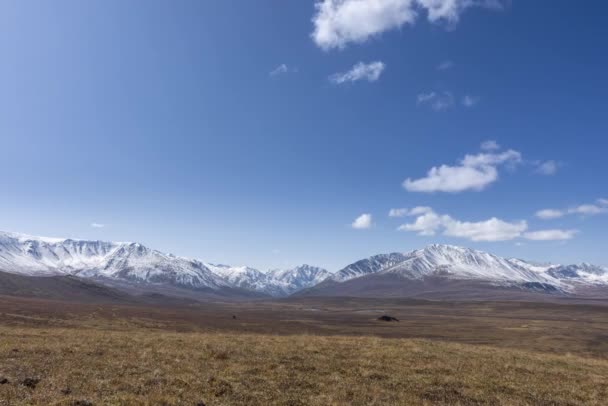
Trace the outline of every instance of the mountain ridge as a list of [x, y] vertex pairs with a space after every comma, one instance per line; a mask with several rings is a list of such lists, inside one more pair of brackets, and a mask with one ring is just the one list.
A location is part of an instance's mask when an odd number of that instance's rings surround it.
[[[220, 290], [227, 288], [244, 289], [272, 296], [285, 296], [316, 283], [329, 273], [325, 270], [318, 267], [301, 266], [286, 270], [264, 272], [248, 267], [234, 267], [226, 265], [215, 265], [197, 260], [163, 253], [135, 242], [109, 242], [97, 240], [39, 237], [9, 232], [0, 232], [0, 271], [30, 276], [73, 276], [103, 280], [112, 279], [144, 284], [165, 284], [183, 288]], [[313, 273], [302, 273], [303, 267]]]
[[231, 289], [275, 297], [283, 297], [317, 290], [332, 293], [330, 287], [345, 284], [338, 290], [345, 291], [344, 286], [367, 284], [370, 291], [374, 290], [371, 284], [378, 283], [384, 285], [378, 278], [409, 284], [408, 293], [413, 285], [429, 289], [429, 281], [445, 280], [440, 285], [447, 286], [446, 281], [457, 281], [460, 290], [468, 280], [472, 285], [567, 294], [572, 294], [584, 287], [608, 287], [608, 268], [585, 263], [571, 265], [545, 264], [517, 259], [503, 258], [490, 253], [453, 245], [431, 244], [424, 248], [402, 253], [379, 254], [355, 262], [334, 273], [316, 266], [300, 265], [293, 268], [263, 271], [245, 266], [221, 265], [163, 253], [135, 242], [114, 242], [61, 238], [36, 237], [18, 233], [0, 232], [0, 271], [30, 276], [71, 276], [107, 281], [113, 280], [144, 287], [165, 285], [185, 289], [218, 291]]

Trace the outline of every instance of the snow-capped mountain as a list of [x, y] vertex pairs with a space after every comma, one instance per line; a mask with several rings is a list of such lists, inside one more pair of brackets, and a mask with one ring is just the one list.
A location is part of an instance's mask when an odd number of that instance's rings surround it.
[[515, 259], [508, 259], [484, 252], [450, 245], [433, 245], [406, 253], [382, 254], [358, 261], [333, 274], [324, 269], [308, 265], [302, 265], [291, 269], [263, 271], [244, 266], [240, 267], [213, 264], [163, 253], [133, 242], [111, 242], [35, 237], [13, 233], [0, 232], [0, 271], [30, 276], [69, 275], [97, 280], [136, 283], [140, 286], [163, 285], [197, 290], [204, 289], [218, 290], [235, 289], [281, 297], [311, 288], [331, 293], [328, 287], [356, 283], [358, 291], [374, 291], [367, 288], [374, 284], [382, 286], [382, 292], [392, 288], [394, 283], [408, 284], [408, 293], [419, 286], [429, 290], [429, 280], [482, 282], [491, 286], [527, 289], [534, 291], [573, 293], [582, 287], [608, 287], [608, 269], [590, 264], [568, 265], [544, 264]]
[[70, 275], [101, 280], [113, 280], [146, 284], [161, 284], [192, 289], [208, 289], [237, 288], [277, 296], [284, 296], [317, 283], [328, 275], [328, 271], [307, 265], [284, 271], [263, 272], [249, 267], [233, 267], [225, 265], [216, 265], [163, 253], [133, 242], [113, 242], [37, 237], [14, 233], [0, 232], [0, 271], [31, 276]]
[[138, 243], [126, 242], [122, 243], [36, 237], [19, 234], [2, 232], [0, 236], [0, 270], [7, 272], [33, 276], [56, 275], [71, 275], [92, 278], [103, 277], [135, 282], [162, 283], [183, 287], [216, 289], [230, 285], [198, 261], [174, 256], [150, 249]]
[[243, 266], [234, 267], [227, 265], [205, 264], [209, 269], [235, 287], [265, 293], [268, 288], [269, 282], [269, 277], [264, 273], [251, 267]]
[[454, 280], [469, 280], [489, 282], [497, 286], [518, 286], [567, 292], [573, 291], [577, 285], [608, 285], [608, 269], [587, 264], [565, 266], [561, 265], [539, 264], [516, 259], [506, 259], [484, 252], [456, 246], [434, 244], [408, 253], [395, 253], [375, 256], [353, 263], [328, 278], [326, 282], [343, 283], [370, 275], [396, 275], [408, 280], [420, 280], [430, 277], [441, 277]]
[[308, 265], [302, 265], [291, 269], [283, 270], [272, 270], [267, 272], [263, 272], [253, 268], [247, 267], [233, 267], [226, 265], [205, 264], [207, 267], [236, 287], [276, 296], [286, 296], [298, 291], [315, 285], [325, 279], [330, 273], [326, 270], [321, 268]]
[[331, 275], [328, 271], [322, 268], [304, 264], [287, 270], [273, 270], [268, 273], [268, 276], [272, 278], [276, 287], [282, 291], [284, 295], [289, 295], [297, 291], [311, 287], [321, 282]]
[[396, 273], [413, 279], [431, 275], [438, 275], [462, 279], [472, 279], [489, 280], [503, 282], [507, 281], [518, 282], [532, 282], [551, 283], [555, 281], [547, 275], [538, 273], [495, 255], [467, 248], [445, 245], [431, 245], [423, 249], [413, 251], [407, 255], [404, 261], [382, 270], [381, 273]]
[[366, 259], [360, 260], [344, 268], [338, 272], [330, 276], [328, 279], [338, 282], [342, 282], [346, 281], [370, 274], [376, 273], [401, 263], [407, 259], [407, 254], [399, 253], [393, 253], [389, 254], [384, 254], [376, 255]]
[[608, 269], [603, 267], [598, 266], [585, 263], [580, 264], [570, 265], [562, 265], [552, 266], [547, 269], [546, 273], [563, 281], [596, 284], [608, 284]]

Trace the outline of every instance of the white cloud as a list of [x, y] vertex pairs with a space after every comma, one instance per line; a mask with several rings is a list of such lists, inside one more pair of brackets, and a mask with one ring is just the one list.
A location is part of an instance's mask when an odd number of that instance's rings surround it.
[[489, 140], [485, 141], [481, 144], [480, 148], [485, 151], [493, 151], [498, 150], [501, 148], [499, 144], [494, 140]]
[[442, 62], [435, 68], [439, 71], [445, 71], [451, 69], [454, 65], [454, 64], [451, 60], [447, 60]]
[[432, 208], [425, 206], [418, 206], [411, 209], [405, 208], [391, 209], [389, 212], [389, 217], [401, 217], [417, 215], [428, 213], [433, 211]]
[[605, 207], [592, 204], [586, 204], [578, 206], [568, 209], [568, 213], [571, 214], [594, 215], [600, 214], [608, 212], [608, 207]]
[[372, 215], [368, 213], [365, 213], [356, 218], [352, 224], [351, 223], [352, 228], [357, 229], [367, 229], [371, 228], [373, 224], [372, 221]]
[[544, 175], [554, 175], [558, 170], [559, 165], [556, 161], [550, 160], [549, 161], [539, 162], [537, 168], [537, 173]]
[[568, 215], [574, 215], [578, 214], [580, 215], [589, 216], [608, 213], [608, 199], [598, 199], [596, 204], [585, 204], [568, 208], [564, 210], [552, 209], [544, 209], [536, 212], [536, 217], [547, 220], [558, 218]]
[[449, 192], [454, 193], [469, 190], [480, 191], [498, 179], [498, 166], [506, 164], [516, 164], [521, 162], [521, 154], [513, 150], [509, 150], [498, 154], [490, 153], [482, 153], [475, 155], [467, 155], [461, 160], [459, 165], [455, 166], [442, 165], [438, 167], [433, 167], [427, 172], [427, 176], [422, 178], [413, 180], [409, 178], [404, 181], [403, 185], [406, 190], [413, 192]]
[[289, 69], [287, 65], [286, 64], [282, 64], [278, 66], [269, 73], [271, 77], [272, 76], [276, 76], [282, 74], [287, 73]]
[[409, 211], [409, 209], [405, 208], [393, 208], [395, 209], [390, 209], [389, 213], [389, 217], [403, 217], [407, 215]]
[[361, 80], [366, 80], [370, 82], [377, 81], [385, 68], [385, 63], [378, 61], [367, 63], [360, 62], [353, 66], [351, 70], [343, 73], [337, 73], [329, 77], [330, 81], [337, 84], [341, 84], [347, 82], [353, 82]]
[[432, 211], [421, 214], [417, 217], [414, 223], [404, 224], [399, 227], [398, 230], [407, 231], [413, 231], [417, 233], [422, 236], [430, 236], [435, 235], [438, 229], [442, 227], [444, 223], [447, 219], [438, 214]]
[[299, 70], [295, 67], [291, 67], [284, 63], [279, 65], [271, 71], [269, 72], [269, 76], [274, 77], [290, 73], [297, 73]]
[[450, 108], [454, 105], [454, 98], [451, 92], [446, 91], [440, 92], [430, 91], [432, 92], [418, 94], [417, 99], [417, 105], [424, 105], [428, 106], [435, 111], [444, 111]]
[[520, 238], [536, 241], [565, 240], [573, 238], [578, 231], [554, 229], [533, 231], [528, 231], [528, 224], [524, 220], [512, 222], [505, 221], [495, 217], [485, 220], [476, 222], [462, 221], [445, 214], [438, 214], [429, 207], [419, 207], [408, 211], [407, 215], [416, 217], [414, 222], [401, 225], [397, 230], [417, 232], [420, 236], [432, 236], [439, 232], [446, 236], [467, 239], [473, 241], [484, 241], [489, 242], [513, 240]]
[[105, 226], [105, 224], [102, 224], [94, 222], [95, 223], [91, 223], [90, 226], [94, 228], [104, 228]]
[[572, 239], [578, 231], [576, 230], [568, 230], [552, 229], [550, 230], [543, 230], [531, 232], [527, 232], [523, 234], [524, 238], [535, 241], [544, 241], [567, 240]]
[[322, 0], [315, 3], [316, 13], [313, 18], [314, 30], [311, 36], [316, 44], [323, 49], [328, 50], [334, 48], [344, 48], [349, 42], [360, 43], [365, 42], [370, 38], [388, 30], [398, 28], [406, 24], [412, 24], [416, 18], [416, 13], [412, 7], [413, 0]]
[[430, 213], [434, 211], [433, 210], [431, 207], [425, 206], [417, 206], [410, 210], [409, 211], [408, 215], [413, 216]]
[[464, 106], [468, 108], [475, 106], [479, 101], [479, 97], [474, 96], [470, 95], [465, 95], [462, 100], [463, 107]]
[[548, 219], [553, 219], [563, 217], [565, 214], [565, 212], [561, 210], [551, 209], [542, 209], [544, 210], [540, 210], [535, 213], [536, 217], [547, 220]]
[[501, 3], [497, 0], [417, 0], [417, 3], [428, 11], [428, 21], [435, 22], [443, 20], [453, 24], [458, 22], [463, 11], [466, 9], [474, 6], [498, 9], [502, 8]]
[[435, 212], [430, 208], [426, 207], [422, 207], [417, 210], [411, 210], [409, 215], [416, 216], [415, 222], [401, 225], [397, 230], [408, 231], [413, 231], [423, 236], [427, 236], [434, 235], [441, 230], [443, 235], [453, 237], [464, 238], [473, 241], [498, 241], [511, 240], [520, 237], [528, 228], [526, 221], [521, 221], [510, 223], [494, 217], [484, 221], [476, 222], [465, 222], [455, 219], [448, 215], [442, 215]]
[[413, 24], [419, 15], [418, 10], [426, 11], [429, 22], [435, 22], [444, 21], [452, 25], [458, 22], [460, 15], [465, 9], [475, 6], [482, 7], [499, 8], [500, 4], [497, 0], [317, 0], [315, 4], [316, 12], [312, 19], [314, 27], [311, 37], [318, 46], [325, 50], [336, 48], [342, 49], [349, 43], [362, 43], [386, 31], [399, 28], [407, 24]]
[[464, 222], [451, 219], [446, 222], [444, 234], [448, 236], [466, 238], [475, 241], [502, 241], [515, 239], [521, 235], [528, 227], [526, 221], [522, 221], [511, 223], [493, 217], [487, 220], [478, 222]]

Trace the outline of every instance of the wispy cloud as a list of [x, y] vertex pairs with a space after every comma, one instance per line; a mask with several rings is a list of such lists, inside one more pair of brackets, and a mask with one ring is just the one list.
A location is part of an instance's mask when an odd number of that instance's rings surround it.
[[269, 76], [274, 77], [275, 77], [289, 73], [293, 73], [298, 72], [296, 68], [289, 67], [288, 65], [283, 63], [279, 65], [275, 68], [269, 72]]
[[456, 166], [443, 165], [436, 167], [432, 167], [423, 178], [415, 179], [407, 178], [403, 183], [403, 187], [410, 192], [446, 192], [455, 193], [469, 190], [478, 191], [482, 190], [492, 183], [498, 180], [498, 168], [503, 165], [515, 165], [521, 162], [521, 155], [518, 151], [512, 150], [508, 150], [501, 153], [481, 153], [474, 155], [466, 155]]
[[348, 43], [362, 43], [386, 31], [396, 29], [415, 22], [419, 15], [419, 9], [426, 12], [428, 21], [435, 23], [443, 21], [453, 26], [459, 21], [461, 15], [466, 9], [476, 6], [496, 9], [501, 8], [499, 0], [375, 0], [371, 1], [359, 0], [317, 0], [315, 4], [316, 11], [312, 19], [314, 29], [311, 35], [314, 42], [321, 48], [325, 50], [344, 48]]
[[355, 219], [351, 225], [353, 229], [368, 229], [372, 227], [373, 223], [372, 215], [368, 213], [364, 213]]
[[462, 105], [468, 108], [470, 108], [478, 104], [480, 99], [478, 98], [480, 97], [469, 95], [465, 95], [462, 99]]
[[439, 71], [445, 71], [450, 69], [453, 68], [454, 64], [453, 61], [449, 60], [447, 60], [442, 62], [435, 68]]
[[537, 164], [536, 172], [540, 174], [549, 176], [557, 173], [559, 166], [559, 165], [556, 161], [550, 160], [549, 161], [539, 162]]
[[377, 81], [386, 67], [384, 63], [380, 61], [374, 61], [376, 62], [366, 63], [360, 62], [354, 65], [350, 70], [346, 72], [333, 74], [329, 78], [330, 81], [336, 84], [342, 84], [348, 82], [353, 82], [361, 80], [366, 80], [369, 82], [373, 82]]
[[608, 213], [608, 199], [597, 199], [597, 202], [593, 204], [584, 204], [564, 209], [546, 209], [540, 210], [535, 213], [536, 217], [546, 220], [560, 218], [569, 215], [576, 215], [591, 216], [601, 214]]
[[536, 212], [535, 216], [541, 219], [553, 219], [563, 217], [565, 214], [565, 212], [561, 210], [551, 209], [544, 209]]
[[394, 217], [399, 218], [408, 216], [412, 216], [426, 213], [432, 211], [431, 207], [423, 206], [418, 206], [411, 209], [405, 208], [390, 209], [389, 213], [389, 217]]
[[498, 150], [501, 148], [499, 144], [494, 140], [487, 140], [483, 142], [482, 143], [480, 147], [482, 151], [493, 151]]
[[573, 238], [578, 232], [578, 230], [570, 230], [552, 229], [550, 230], [543, 230], [531, 232], [524, 233], [523, 237], [529, 240], [538, 241], [551, 241], [568, 240]]
[[104, 228], [105, 226], [105, 224], [103, 224], [94, 222], [90, 224], [91, 227], [96, 228]]
[[394, 208], [389, 210], [389, 217], [405, 217], [409, 212], [410, 211], [406, 208]]
[[421, 105], [428, 106], [435, 111], [444, 111], [450, 108], [454, 105], [454, 97], [451, 92], [446, 91], [440, 92], [430, 91], [432, 92], [422, 93], [418, 94], [417, 99], [417, 105]]

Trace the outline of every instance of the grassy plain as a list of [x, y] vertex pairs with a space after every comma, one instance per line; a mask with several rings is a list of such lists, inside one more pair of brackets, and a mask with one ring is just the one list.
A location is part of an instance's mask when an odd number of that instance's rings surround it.
[[[183, 306], [95, 305], [0, 297], [0, 383], [0, 405], [42, 404], [46, 405], [384, 405], [605, 405], [608, 399], [608, 307], [576, 304], [492, 303], [460, 303], [321, 299], [277, 302], [213, 303]], [[401, 320], [390, 323], [378, 321], [377, 316], [386, 312]]]

